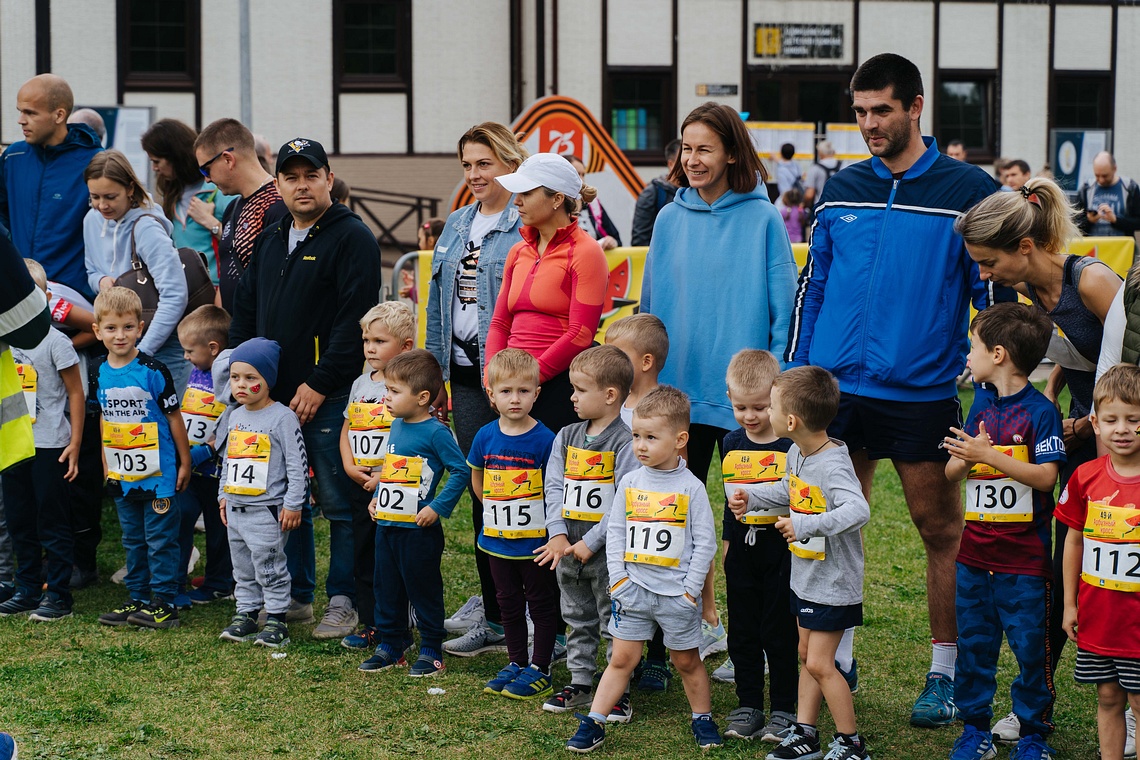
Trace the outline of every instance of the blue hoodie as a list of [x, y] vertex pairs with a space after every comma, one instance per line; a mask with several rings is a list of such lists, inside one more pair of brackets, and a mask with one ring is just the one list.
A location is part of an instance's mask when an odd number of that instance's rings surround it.
[[693, 188], [680, 188], [673, 202], [662, 209], [655, 223], [643, 281], [640, 310], [660, 317], [669, 333], [670, 354], [659, 376], [660, 382], [678, 387], [688, 395], [692, 405], [691, 422], [729, 429], [736, 427], [725, 384], [725, 372], [732, 355], [745, 348], [765, 349], [781, 357], [786, 343], [796, 281], [796, 267], [784, 221], [768, 199], [763, 183], [743, 195], [728, 191], [709, 206]]
[[83, 221], [83, 234], [88, 282], [93, 292], [98, 292], [100, 278], [107, 276], [115, 279], [131, 269], [131, 232], [137, 227], [135, 234], [136, 252], [152, 276], [159, 293], [158, 307], [139, 345], [140, 350], [153, 356], [174, 333], [187, 305], [188, 295], [185, 276], [180, 259], [171, 239], [172, 226], [160, 207], [153, 206], [130, 208], [119, 221], [106, 219], [95, 208], [89, 211]]
[[37, 260], [44, 268], [49, 280], [63, 283], [90, 298], [92, 293], [87, 286], [84, 268], [82, 220], [90, 207], [88, 192], [83, 176], [86, 167], [95, 154], [104, 150], [92, 128], [82, 124], [72, 124], [64, 141], [58, 145], [46, 147], [19, 141], [7, 147], [0, 161], [0, 223], [10, 231], [10, 238], [22, 255]]

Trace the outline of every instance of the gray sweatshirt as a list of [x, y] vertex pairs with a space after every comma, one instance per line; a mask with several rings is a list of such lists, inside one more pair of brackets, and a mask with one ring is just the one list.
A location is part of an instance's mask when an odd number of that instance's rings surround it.
[[[627, 473], [639, 466], [632, 452], [632, 432], [618, 416], [590, 443], [585, 439], [589, 420], [564, 427], [556, 436], [546, 470], [545, 493], [547, 535], [549, 539], [559, 535], [566, 535], [571, 544], [583, 539], [590, 551], [596, 554], [605, 544], [609, 513], [606, 505], [601, 505], [602, 520], [595, 522], [563, 517], [567, 447], [599, 452], [611, 452], [614, 456], [613, 481], [615, 485]], [[583, 504], [580, 511], [589, 512], [589, 505]]]
[[790, 501], [790, 480], [795, 477], [804, 482], [801, 488], [817, 488], [822, 495], [827, 511], [811, 514], [791, 512], [792, 525], [798, 541], [824, 537], [825, 559], [806, 559], [793, 551], [791, 569], [791, 588], [801, 600], [834, 606], [845, 606], [861, 603], [864, 569], [863, 549], [860, 528], [869, 522], [870, 512], [845, 444], [832, 440], [839, 445], [805, 458], [794, 443], [787, 454], [787, 473], [781, 481], [751, 487], [749, 491], [749, 511], [788, 505]]
[[[699, 597], [717, 547], [714, 520], [704, 484], [686, 469], [684, 460], [678, 457], [678, 466], [669, 470], [659, 470], [641, 466], [626, 475], [620, 480], [608, 520], [606, 545], [607, 561], [611, 587], [627, 577], [646, 589], [661, 596], [680, 596], [687, 592], [694, 598]], [[681, 497], [687, 497], [689, 509], [682, 528], [675, 529], [676, 538], [669, 537], [668, 546], [675, 551], [678, 547], [673, 541], [681, 541], [677, 565], [673, 567], [626, 560], [627, 552], [649, 547], [659, 548], [666, 544], [660, 532], [665, 528], [665, 522], [627, 520], [627, 494], [631, 499], [637, 491], [653, 493], [657, 497], [651, 505], [657, 514], [649, 513], [649, 517], [666, 518], [680, 514], [670, 506], [679, 504]]]
[[[296, 414], [286, 405], [272, 401], [266, 408], [251, 412], [243, 405], [229, 411], [224, 430], [219, 427], [217, 446], [220, 453], [219, 499], [225, 498], [228, 506], [283, 505], [286, 510], [299, 511], [304, 506], [309, 466], [300, 424]], [[268, 467], [263, 466], [255, 455], [264, 453], [264, 438], [259, 440], [255, 433], [268, 436], [269, 448]], [[227, 484], [249, 490], [264, 489], [264, 493], [256, 494], [226, 492]], [[231, 430], [237, 431], [232, 457], [229, 443]]]

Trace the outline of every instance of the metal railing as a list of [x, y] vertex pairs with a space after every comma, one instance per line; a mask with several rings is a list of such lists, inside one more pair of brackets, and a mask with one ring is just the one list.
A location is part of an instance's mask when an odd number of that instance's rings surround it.
[[[418, 245], [414, 233], [411, 240], [401, 240], [396, 237], [396, 231], [406, 222], [414, 217], [416, 231], [428, 219], [437, 215], [441, 199], [437, 198], [357, 187], [352, 187], [349, 196], [349, 208], [378, 229], [377, 242], [381, 247], [388, 246], [404, 250], [413, 249]], [[397, 207], [397, 213], [403, 212], [393, 221], [385, 222], [381, 217], [379, 207]]]

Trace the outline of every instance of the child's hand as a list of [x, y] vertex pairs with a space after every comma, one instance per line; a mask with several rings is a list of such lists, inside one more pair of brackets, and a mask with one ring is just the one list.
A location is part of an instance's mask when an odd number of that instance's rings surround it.
[[435, 524], [440, 519], [438, 514], [431, 506], [425, 506], [417, 512], [415, 520], [416, 525], [422, 527], [428, 527]]
[[357, 465], [354, 463], [348, 464], [344, 467], [346, 473], [352, 480], [363, 488], [367, 488], [370, 479], [372, 475], [371, 467]]
[[1062, 627], [1069, 639], [1075, 643], [1077, 642], [1077, 607], [1066, 604], [1063, 613]]
[[950, 431], [953, 435], [944, 438], [944, 447], [951, 456], [971, 464], [980, 462], [988, 464], [987, 459], [993, 455], [994, 451], [991, 440], [985, 430], [984, 422], [980, 421], [978, 435], [974, 438], [961, 429], [951, 427]]
[[368, 508], [368, 512], [371, 518], [375, 521], [376, 517], [377, 499], [373, 498], [369, 503]]
[[222, 497], [219, 501], [220, 518], [224, 526], [228, 526], [226, 503], [226, 499]]
[[559, 535], [552, 538], [546, 543], [533, 551], [537, 556], [534, 561], [544, 567], [549, 561], [551, 570], [557, 567], [558, 563], [570, 547], [568, 540], [565, 535]]
[[778, 519], [775, 524], [775, 528], [783, 535], [788, 543], [792, 543], [797, 540], [790, 516], [783, 516]]
[[176, 489], [179, 493], [185, 491], [189, 484], [191, 475], [191, 467], [189, 461], [179, 463], [176, 482]]
[[78, 444], [69, 444], [63, 451], [58, 461], [67, 464], [67, 470], [65, 476], [66, 481], [74, 481], [78, 474], [78, 464], [79, 448]]
[[572, 556], [583, 564], [589, 561], [595, 554], [586, 544], [584, 540], [580, 540], [574, 544], [567, 547], [563, 552], [563, 556]]
[[376, 470], [368, 476], [363, 486], [368, 492], [375, 492], [378, 486], [380, 479], [380, 471]]
[[302, 510], [291, 510], [282, 508], [280, 512], [279, 519], [282, 531], [286, 532], [291, 531], [299, 527], [301, 523]]
[[735, 489], [731, 496], [727, 500], [726, 504], [733, 513], [738, 519], [748, 511], [748, 495], [743, 489]]

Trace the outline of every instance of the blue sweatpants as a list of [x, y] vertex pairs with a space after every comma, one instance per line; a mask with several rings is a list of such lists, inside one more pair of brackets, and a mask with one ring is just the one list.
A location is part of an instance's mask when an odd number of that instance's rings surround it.
[[1055, 697], [1052, 660], [1048, 645], [1047, 629], [1052, 601], [1052, 581], [1042, 577], [991, 572], [957, 563], [956, 582], [956, 612], [958, 631], [958, 648], [955, 683], [955, 702], [964, 723], [988, 733], [992, 721], [998, 659], [1003, 633], [1019, 664], [1020, 673], [1011, 686], [1012, 707], [1021, 724], [1021, 735], [1049, 735], [1053, 729], [1052, 714]]

